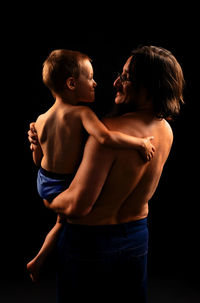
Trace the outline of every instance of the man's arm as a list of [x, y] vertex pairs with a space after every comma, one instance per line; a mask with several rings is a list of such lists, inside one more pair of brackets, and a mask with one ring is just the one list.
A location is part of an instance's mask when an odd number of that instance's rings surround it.
[[56, 212], [63, 214], [69, 217], [73, 217], [75, 218], [84, 216], [88, 214], [91, 210], [99, 195], [106, 180], [113, 163], [114, 159], [113, 152], [109, 149], [101, 145], [90, 135], [86, 144], [82, 161], [74, 179], [71, 184], [69, 188], [56, 197], [50, 204], [46, 201], [45, 205]]
[[32, 154], [33, 160], [35, 164], [35, 165], [39, 167], [41, 163], [41, 160], [43, 156], [43, 153], [40, 145], [38, 144], [39, 145], [34, 145], [32, 148]]
[[43, 153], [40, 145], [38, 139], [37, 132], [35, 128], [35, 122], [31, 122], [33, 123], [30, 123], [30, 128], [28, 132], [28, 137], [30, 144], [31, 142], [30, 149], [32, 150], [32, 154], [33, 160], [36, 166], [40, 167], [42, 156], [43, 158]]
[[38, 145], [39, 144], [38, 139], [37, 130], [36, 132], [35, 126], [35, 122], [31, 122], [29, 126], [28, 135], [28, 139], [31, 144], [30, 147], [31, 151], [32, 150], [34, 149], [34, 145]]

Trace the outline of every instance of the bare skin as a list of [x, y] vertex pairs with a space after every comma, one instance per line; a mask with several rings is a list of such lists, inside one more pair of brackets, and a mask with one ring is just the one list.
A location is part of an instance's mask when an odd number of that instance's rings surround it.
[[61, 231], [63, 226], [62, 221], [59, 215], [57, 217], [57, 221], [53, 228], [51, 230], [47, 235], [43, 244], [37, 255], [27, 264], [27, 269], [31, 278], [33, 282], [37, 282], [39, 279], [40, 272], [41, 268], [43, 265], [45, 260], [49, 254], [55, 246], [57, 242], [58, 235], [59, 235]]
[[[106, 225], [123, 223], [146, 218], [149, 210], [148, 203], [155, 191], [159, 182], [163, 169], [165, 163], [168, 157], [173, 141], [173, 136], [171, 128], [165, 120], [158, 120], [148, 111], [142, 111], [137, 112], [124, 115], [125, 116], [109, 119], [105, 119], [104, 123], [112, 130], [122, 131], [130, 135], [141, 136], [148, 136], [150, 132], [154, 137], [154, 143], [156, 148], [156, 152], [153, 158], [150, 162], [144, 162], [136, 151], [125, 149], [113, 149], [100, 145], [91, 135], [86, 144], [82, 161], [77, 173], [69, 188], [54, 199], [51, 204], [44, 200], [45, 205], [57, 212], [67, 216], [67, 221], [72, 224], [95, 225]], [[36, 270], [39, 262], [36, 258], [35, 262]], [[35, 272], [33, 267], [33, 273]]]
[[[118, 77], [114, 84], [117, 90], [115, 102], [120, 103], [133, 101], [136, 107], [136, 111], [123, 116], [104, 120], [108, 128], [115, 131], [120, 131], [132, 136], [146, 137], [152, 134], [154, 137], [156, 152], [151, 162], [144, 162], [136, 151], [132, 150], [112, 149], [104, 147], [97, 142], [93, 137], [89, 138], [86, 144], [83, 158], [76, 175], [69, 188], [55, 198], [51, 204], [46, 201], [45, 205], [57, 212], [66, 215], [68, 222], [75, 224], [97, 225], [106, 224], [115, 224], [127, 222], [147, 217], [148, 213], [148, 203], [156, 189], [162, 173], [163, 168], [169, 154], [173, 140], [173, 135], [170, 125], [163, 119], [157, 119], [153, 112], [153, 105], [152, 100], [148, 99], [146, 91], [142, 89], [138, 92], [135, 91], [131, 84], [127, 81], [123, 84]], [[123, 68], [123, 74], [127, 75], [128, 66], [131, 58], [129, 58]]]
[[[77, 106], [78, 101], [93, 102], [94, 98], [94, 90], [97, 84], [93, 79], [93, 70], [90, 62], [87, 60], [82, 63], [82, 71], [79, 79], [70, 78], [65, 82], [68, 88], [62, 96], [54, 94], [55, 102], [53, 106], [45, 113], [39, 116], [35, 124], [32, 124], [29, 133], [30, 141], [32, 142], [31, 147], [33, 151], [33, 159], [36, 165], [40, 165], [48, 171], [59, 173], [66, 173], [70, 174], [75, 172], [81, 160], [84, 144], [83, 135], [84, 129], [95, 138], [101, 144], [117, 148], [134, 149], [140, 152], [138, 156], [142, 162], [151, 160], [155, 152], [155, 148], [150, 141], [154, 138], [150, 133], [144, 138], [138, 132], [138, 137], [129, 136], [125, 133], [123, 134], [116, 130], [111, 131], [104, 125], [88, 107], [82, 106]], [[57, 221], [53, 229], [50, 231], [36, 257], [27, 264], [27, 268], [31, 278], [35, 282], [38, 278], [40, 269], [47, 255], [54, 247], [62, 225], [60, 221]], [[35, 134], [36, 140], [32, 139]], [[37, 136], [39, 141], [38, 145]]]
[[125, 115], [124, 116], [105, 120], [104, 122], [111, 129], [121, 131], [131, 135], [142, 135], [146, 136], [151, 132], [154, 136], [156, 151], [154, 158], [149, 162], [144, 163], [136, 152], [132, 150], [114, 150], [101, 146], [94, 138], [90, 137], [86, 144], [83, 160], [73, 181], [68, 189], [55, 198], [51, 205], [45, 204], [55, 211], [64, 214], [68, 217], [67, 221], [74, 224], [99, 225], [123, 223], [144, 218], [148, 216], [148, 203], [156, 189], [165, 163], [170, 151], [173, 139], [172, 131], [168, 123], [164, 120], [158, 120], [148, 112], [138, 112]]
[[[103, 120], [110, 130], [122, 131], [130, 135], [141, 136], [147, 136], [151, 133], [154, 137], [154, 143], [156, 148], [156, 152], [153, 158], [150, 162], [144, 162], [137, 151], [129, 149], [113, 149], [103, 146], [91, 135], [86, 144], [83, 159], [76, 175], [69, 188], [54, 199], [52, 203], [44, 202], [47, 207], [52, 209], [67, 216], [67, 221], [74, 224], [98, 225], [107, 224], [115, 224], [122, 223], [147, 217], [148, 213], [148, 202], [157, 187], [164, 164], [168, 156], [171, 146], [173, 138], [171, 128], [165, 120], [159, 121], [147, 113], [139, 112], [115, 118]], [[37, 281], [39, 276], [40, 270], [47, 256], [54, 247], [62, 226], [62, 221], [57, 221], [55, 225], [46, 238], [43, 245], [37, 255], [26, 265], [33, 283]]]
[[145, 138], [139, 137], [130, 137], [125, 134], [115, 131], [110, 132], [89, 108], [82, 106], [76, 106], [65, 103], [63, 101], [57, 100], [53, 106], [44, 114], [40, 116], [35, 123], [35, 127], [37, 131], [40, 144], [42, 151], [35, 162], [39, 163], [41, 159], [41, 166], [46, 170], [58, 173], [74, 173], [78, 166], [83, 152], [84, 140], [84, 128], [88, 133], [93, 135], [100, 143], [115, 147], [134, 148], [140, 152], [145, 160], [149, 160], [153, 157], [155, 150], [154, 146], [150, 143], [154, 136], [149, 136]]
[[133, 148], [141, 152], [142, 155], [145, 160], [151, 160], [154, 154], [155, 150], [154, 146], [151, 144], [152, 136], [148, 136], [147, 138], [138, 138], [128, 136], [119, 132], [111, 132], [97, 117], [92, 110], [85, 106], [79, 106], [76, 104], [80, 101], [85, 102], [93, 102], [96, 83], [93, 79], [93, 69], [89, 60], [84, 60], [82, 63], [81, 73], [78, 79], [71, 77], [66, 80], [67, 89], [60, 95], [54, 93], [55, 101], [54, 105], [45, 113], [39, 116], [35, 124], [35, 127], [37, 132], [40, 145], [33, 153], [33, 158], [37, 166], [40, 164], [46, 170], [58, 173], [75, 173], [81, 158], [84, 144], [83, 139], [83, 131], [86, 130], [88, 134], [92, 135], [102, 144], [120, 148]]

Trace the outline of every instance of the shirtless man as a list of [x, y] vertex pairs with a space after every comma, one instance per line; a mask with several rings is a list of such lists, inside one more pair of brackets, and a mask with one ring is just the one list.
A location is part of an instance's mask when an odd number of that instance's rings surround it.
[[95, 301], [100, 298], [118, 299], [123, 298], [123, 303], [130, 299], [137, 303], [147, 302], [147, 268], [148, 234], [147, 222], [148, 212], [148, 203], [156, 189], [173, 142], [173, 134], [170, 126], [166, 120], [179, 113], [184, 81], [182, 70], [174, 56], [167, 50], [151, 46], [144, 46], [133, 51], [124, 66], [122, 74], [115, 80], [114, 85], [117, 90], [115, 104], [129, 104], [128, 112], [121, 116], [104, 119], [104, 123], [110, 130], [123, 132], [129, 135], [142, 137], [153, 135], [156, 152], [152, 161], [144, 163], [138, 153], [134, 150], [114, 149], [100, 145], [91, 135], [86, 144], [82, 161], [74, 179], [69, 188], [56, 197], [50, 205], [47, 201], [45, 205], [58, 213], [66, 215], [66, 225], [60, 237], [58, 245], [58, 302], [65, 302], [69, 296], [75, 297], [77, 295]]
[[[154, 153], [154, 147], [150, 142], [154, 137], [144, 138], [138, 138], [107, 129], [105, 125], [100, 121], [92, 110], [86, 106], [80, 106], [78, 102], [94, 102], [96, 83], [93, 78], [93, 69], [90, 58], [85, 54], [75, 51], [63, 49], [59, 49], [51, 52], [44, 62], [42, 73], [44, 83], [50, 90], [54, 99], [54, 103], [49, 110], [38, 117], [35, 126], [37, 132], [39, 144], [30, 146], [33, 152], [33, 159], [36, 165], [40, 166], [38, 171], [37, 184], [38, 192], [42, 198], [50, 202], [71, 183], [78, 166], [81, 160], [85, 140], [84, 131], [95, 137], [98, 142], [115, 148], [129, 148], [139, 150], [145, 161], [151, 159]], [[59, 232], [62, 227], [60, 217], [58, 216], [56, 224], [46, 237], [44, 243], [36, 256], [26, 265], [33, 282], [37, 280], [40, 269], [50, 251], [54, 248]]]

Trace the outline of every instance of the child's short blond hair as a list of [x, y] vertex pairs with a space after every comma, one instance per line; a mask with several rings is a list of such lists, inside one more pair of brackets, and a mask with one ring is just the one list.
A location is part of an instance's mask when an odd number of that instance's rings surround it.
[[66, 81], [67, 78], [72, 76], [78, 79], [80, 71], [80, 67], [79, 62], [82, 60], [86, 59], [90, 61], [92, 60], [86, 55], [78, 51], [75, 51], [63, 49], [59, 49], [51, 52], [43, 64], [43, 66], [42, 75], [44, 84], [53, 92], [58, 94], [63, 92], [62, 91], [64, 90]]

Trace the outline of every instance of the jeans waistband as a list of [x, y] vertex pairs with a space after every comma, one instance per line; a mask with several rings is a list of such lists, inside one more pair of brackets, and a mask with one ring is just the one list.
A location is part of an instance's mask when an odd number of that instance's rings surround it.
[[148, 235], [147, 218], [139, 220], [121, 224], [111, 225], [101, 225], [95, 226], [83, 225], [79, 225], [66, 223], [63, 231], [61, 234], [59, 244], [60, 247], [65, 246], [67, 250], [72, 251], [77, 249], [83, 251], [93, 251], [94, 249], [98, 251], [113, 251], [117, 249], [122, 248], [126, 249], [132, 247], [139, 247], [140, 251], [145, 252], [147, 251], [148, 239]]
[[77, 232], [85, 234], [99, 234], [110, 233], [114, 234], [128, 232], [130, 231], [131, 232], [137, 231], [143, 229], [147, 227], [147, 218], [145, 218], [143, 219], [137, 220], [124, 223], [108, 225], [83, 225], [66, 223], [66, 227], [69, 231], [74, 232], [72, 231]]

